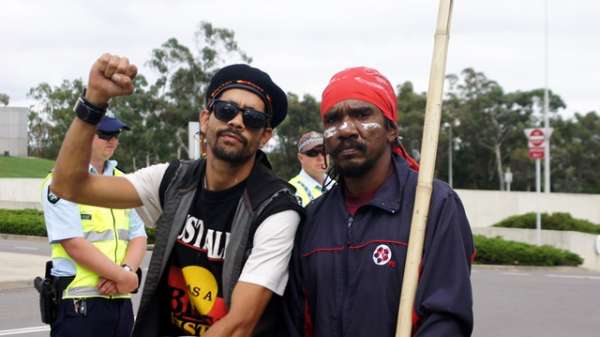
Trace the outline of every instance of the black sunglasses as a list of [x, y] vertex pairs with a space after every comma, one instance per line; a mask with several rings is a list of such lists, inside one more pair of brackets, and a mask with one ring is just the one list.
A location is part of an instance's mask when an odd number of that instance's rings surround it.
[[303, 154], [309, 157], [313, 158], [323, 154], [322, 150], [312, 149], [305, 152], [303, 152]]
[[113, 137], [117, 139], [119, 138], [120, 132], [114, 132], [106, 133], [108, 132], [97, 131], [96, 135], [101, 139], [107, 141], [111, 140]]
[[269, 116], [264, 113], [251, 108], [242, 108], [233, 102], [218, 100], [213, 100], [208, 108], [214, 112], [216, 118], [224, 122], [228, 122], [234, 118], [240, 112], [242, 112], [243, 121], [246, 127], [248, 128], [257, 130], [268, 126]]

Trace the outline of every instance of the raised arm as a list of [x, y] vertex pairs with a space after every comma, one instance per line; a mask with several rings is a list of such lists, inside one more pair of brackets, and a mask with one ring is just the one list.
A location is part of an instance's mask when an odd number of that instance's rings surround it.
[[[89, 174], [88, 170], [91, 154], [91, 145], [96, 129], [96, 124], [84, 121], [77, 116], [73, 121], [66, 135], [57, 158], [51, 189], [53, 193], [62, 198], [79, 203], [104, 207], [117, 208], [129, 208], [141, 206], [141, 201], [133, 186], [124, 177], [93, 176]], [[104, 54], [95, 62], [90, 71], [84, 103], [96, 110], [105, 111], [111, 97], [130, 95], [133, 91], [133, 80], [137, 73], [137, 68], [126, 58], [108, 54]]]

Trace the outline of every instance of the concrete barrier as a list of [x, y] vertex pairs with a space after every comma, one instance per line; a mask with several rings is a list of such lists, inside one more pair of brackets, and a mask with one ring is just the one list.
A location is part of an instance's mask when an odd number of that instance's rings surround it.
[[[556, 193], [547, 194], [543, 193], [539, 196], [532, 192], [514, 192], [471, 190], [457, 190], [457, 192], [463, 202], [468, 217], [472, 227], [488, 227], [510, 216], [532, 212], [538, 209], [543, 212], [567, 212], [576, 218], [585, 219], [600, 225], [600, 195]], [[0, 178], [0, 208], [10, 208], [14, 209], [25, 208], [40, 208], [40, 190], [43, 179], [11, 178]]]
[[488, 227], [510, 216], [522, 214], [529, 212], [539, 211], [552, 213], [557, 212], [565, 212], [570, 213], [573, 217], [587, 220], [600, 225], [600, 195], [596, 194], [543, 193], [539, 196], [532, 192], [514, 192], [471, 190], [459, 190], [457, 192], [463, 203], [472, 227]]
[[[600, 235], [588, 234], [579, 232], [548, 230], [542, 230], [542, 244], [548, 245], [573, 252], [581, 256], [584, 260], [582, 267], [596, 271], [600, 271], [600, 250], [597, 246], [600, 239]], [[493, 227], [486, 228], [473, 228], [473, 234], [479, 234], [488, 237], [494, 237], [499, 236], [507, 240], [522, 242], [536, 245], [537, 239], [536, 229], [521, 229]]]
[[41, 201], [41, 188], [43, 179], [33, 178], [0, 178], [0, 208], [15, 209], [32, 208], [41, 209], [40, 199]]

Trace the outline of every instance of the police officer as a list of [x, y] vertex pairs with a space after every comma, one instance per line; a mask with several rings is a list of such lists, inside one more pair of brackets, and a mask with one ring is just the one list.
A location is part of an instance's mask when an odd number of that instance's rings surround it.
[[[51, 336], [63, 337], [78, 336], [129, 337], [133, 324], [133, 313], [131, 301], [131, 292], [137, 288], [140, 280], [136, 274], [146, 249], [146, 234], [142, 223], [133, 209], [112, 209], [78, 204], [59, 198], [48, 189], [53, 176], [51, 172], [44, 182], [42, 192], [42, 202], [48, 237], [51, 246], [53, 267], [51, 273], [55, 280], [55, 284], [62, 296], [59, 301], [57, 318], [51, 325]], [[129, 130], [128, 126], [116, 118], [104, 116], [98, 125], [92, 144], [89, 172], [94, 175], [119, 176], [124, 174], [116, 167], [117, 161], [110, 160], [119, 143], [118, 138], [122, 130]]]
[[311, 131], [302, 135], [298, 142], [298, 152], [297, 157], [301, 165], [301, 171], [288, 182], [296, 188], [296, 195], [301, 201], [304, 207], [312, 200], [320, 196], [323, 190], [330, 186], [326, 173], [323, 145], [323, 137], [319, 132]]

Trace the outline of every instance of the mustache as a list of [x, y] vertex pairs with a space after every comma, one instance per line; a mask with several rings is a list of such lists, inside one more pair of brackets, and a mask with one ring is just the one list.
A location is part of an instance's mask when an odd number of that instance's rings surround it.
[[365, 153], [367, 149], [366, 145], [358, 141], [353, 139], [349, 139], [342, 142], [337, 147], [332, 150], [330, 154], [333, 156], [336, 156], [343, 151], [348, 149], [352, 149]]
[[239, 138], [243, 145], [247, 145], [247, 139], [242, 135], [240, 131], [233, 129], [225, 129], [217, 132], [216, 136], [218, 138], [227, 134], [232, 135], [238, 138]]

